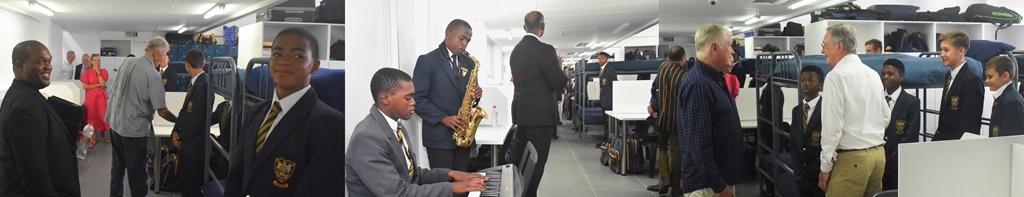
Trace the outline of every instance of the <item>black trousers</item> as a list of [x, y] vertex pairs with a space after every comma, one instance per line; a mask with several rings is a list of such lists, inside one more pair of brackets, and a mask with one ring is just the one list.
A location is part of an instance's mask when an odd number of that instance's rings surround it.
[[427, 148], [427, 154], [430, 166], [430, 168], [445, 168], [464, 172], [468, 170], [469, 163], [470, 157], [470, 149], [468, 148], [457, 147], [453, 150], [435, 149]]
[[525, 197], [533, 197], [537, 196], [537, 190], [542, 177], [544, 173], [545, 165], [547, 161], [552, 139], [550, 132], [556, 132], [556, 126], [518, 126], [517, 128], [515, 144], [515, 150], [522, 152], [513, 154], [514, 160], [514, 164], [518, 165], [522, 159], [523, 153], [528, 142], [532, 143], [537, 152], [537, 162], [535, 166], [530, 180], [523, 180], [526, 181], [530, 181], [525, 190]]
[[898, 162], [897, 157], [889, 157], [886, 161], [886, 166], [882, 182], [883, 191], [888, 190], [893, 190], [897, 189], [898, 183]]
[[[798, 185], [800, 192], [800, 197], [826, 197], [825, 192], [818, 185], [818, 178], [805, 178], [803, 179], [797, 179], [796, 181]], [[807, 176], [814, 173], [803, 173]]]
[[124, 189], [123, 183], [126, 171], [132, 197], [142, 197], [148, 194], [146, 182], [148, 177], [145, 165], [146, 165], [149, 141], [149, 137], [132, 138], [134, 137], [124, 137], [115, 132], [111, 132], [111, 144], [113, 148], [111, 171], [110, 197], [122, 197]]
[[[201, 156], [206, 153], [192, 153], [184, 152], [180, 158], [179, 156], [178, 176], [180, 192], [183, 197], [202, 197], [203, 195], [201, 191], [205, 179], [204, 174], [204, 161]], [[183, 156], [187, 154], [195, 157]]]

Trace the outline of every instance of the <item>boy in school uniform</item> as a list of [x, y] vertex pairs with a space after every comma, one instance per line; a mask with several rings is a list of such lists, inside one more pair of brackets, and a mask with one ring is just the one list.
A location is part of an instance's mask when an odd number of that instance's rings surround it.
[[171, 133], [173, 145], [181, 151], [180, 168], [182, 173], [178, 175], [182, 196], [203, 196], [200, 190], [204, 182], [204, 161], [208, 131], [205, 126], [207, 118], [207, 109], [211, 102], [208, 92], [208, 82], [203, 69], [205, 63], [204, 54], [195, 48], [185, 54], [186, 63], [185, 67], [192, 79], [186, 91], [186, 97]]
[[994, 103], [992, 104], [991, 119], [989, 127], [989, 137], [994, 137], [1018, 135], [1024, 134], [1024, 103], [1024, 99], [1021, 94], [1014, 92], [1015, 86], [1012, 82], [1014, 68], [1009, 58], [1005, 56], [997, 56], [988, 61], [984, 69], [986, 81], [990, 86], [990, 90], [993, 91]]
[[882, 189], [887, 190], [897, 189], [898, 159], [898, 144], [903, 143], [917, 142], [920, 128], [920, 100], [916, 97], [907, 93], [901, 87], [905, 74], [905, 68], [903, 62], [897, 59], [888, 59], [883, 64], [883, 69], [881, 73], [882, 84], [885, 88], [887, 94], [885, 98], [888, 104], [892, 109], [889, 124], [885, 131], [885, 140], [886, 166], [883, 174]]
[[968, 132], [980, 135], [981, 118], [984, 99], [983, 84], [979, 76], [970, 69], [964, 69], [967, 63], [965, 55], [970, 46], [970, 39], [965, 32], [958, 30], [944, 34], [940, 37], [941, 57], [943, 65], [951, 68], [944, 85], [938, 124], [934, 137], [931, 141], [954, 140], [960, 139], [964, 132]]
[[822, 150], [820, 142], [821, 138], [821, 107], [820, 109], [821, 99], [819, 93], [822, 89], [822, 85], [824, 81], [824, 74], [821, 68], [816, 66], [806, 66], [801, 69], [800, 84], [801, 91], [803, 91], [804, 97], [800, 105], [794, 107], [792, 111], [793, 123], [790, 133], [789, 144], [791, 152], [795, 165], [796, 178], [798, 189], [802, 196], [825, 197], [825, 192], [817, 186], [818, 182], [818, 175], [820, 167], [819, 155]]
[[233, 150], [224, 196], [232, 197], [251, 196], [336, 196], [345, 194], [344, 167], [345, 150], [344, 115], [319, 100], [315, 92], [309, 87], [310, 78], [319, 68], [319, 48], [317, 39], [306, 30], [299, 28], [286, 28], [275, 37], [271, 53], [269, 69], [276, 86], [273, 98], [257, 104], [252, 113], [242, 115], [246, 123], [239, 132], [238, 141]]

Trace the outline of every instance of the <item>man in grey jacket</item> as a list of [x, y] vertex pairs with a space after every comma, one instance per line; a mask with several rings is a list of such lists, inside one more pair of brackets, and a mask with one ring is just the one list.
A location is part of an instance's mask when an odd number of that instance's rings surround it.
[[370, 112], [355, 128], [348, 149], [346, 160], [346, 184], [350, 196], [449, 196], [484, 190], [487, 177], [477, 173], [469, 173], [446, 169], [427, 169], [418, 167], [415, 162], [416, 156], [411, 150], [416, 150], [415, 146], [410, 148], [407, 132], [400, 121], [409, 119], [414, 111], [415, 100], [413, 98], [415, 89], [410, 76], [402, 71], [391, 68], [382, 68], [375, 73], [371, 80], [371, 93], [376, 104], [370, 108]]

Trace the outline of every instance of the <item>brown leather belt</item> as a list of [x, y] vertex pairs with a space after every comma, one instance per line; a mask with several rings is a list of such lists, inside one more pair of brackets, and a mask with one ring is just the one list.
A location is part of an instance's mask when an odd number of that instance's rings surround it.
[[866, 150], [874, 148], [882, 147], [884, 145], [877, 145], [875, 146], [862, 149], [837, 149], [836, 152], [838, 153], [842, 153], [855, 151], [859, 151]]

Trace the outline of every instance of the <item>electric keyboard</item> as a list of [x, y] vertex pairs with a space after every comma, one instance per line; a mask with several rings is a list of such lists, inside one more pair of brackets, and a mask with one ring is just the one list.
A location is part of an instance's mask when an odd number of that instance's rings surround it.
[[484, 191], [474, 191], [469, 193], [468, 197], [518, 197], [522, 196], [523, 187], [520, 173], [514, 165], [510, 164], [506, 164], [481, 170], [478, 172], [490, 178], [486, 182], [485, 180], [486, 190]]

